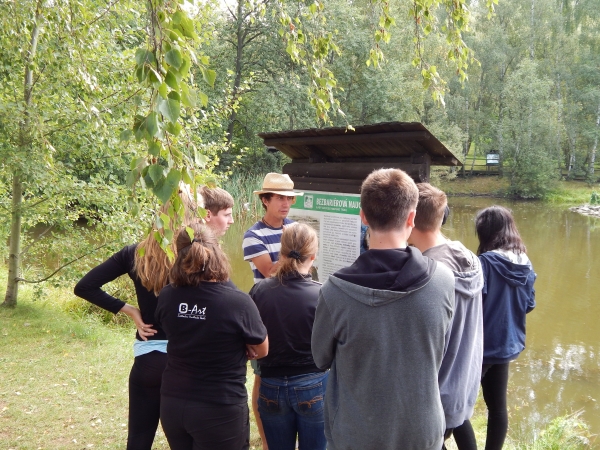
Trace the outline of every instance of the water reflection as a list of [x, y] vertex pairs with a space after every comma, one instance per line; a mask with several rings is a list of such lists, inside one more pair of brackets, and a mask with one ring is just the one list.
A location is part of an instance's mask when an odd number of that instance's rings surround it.
[[[526, 349], [512, 367], [509, 389], [509, 403], [511, 419], [511, 434], [520, 429], [528, 433], [542, 428], [554, 417], [581, 409], [585, 411], [582, 417], [590, 424], [592, 433], [600, 434], [600, 328], [596, 325], [600, 314], [600, 220], [579, 215], [561, 207], [530, 202], [515, 202], [484, 198], [450, 198], [451, 215], [443, 231], [450, 238], [460, 240], [474, 252], [478, 244], [474, 229], [474, 218], [477, 211], [492, 204], [499, 204], [511, 208], [538, 276], [535, 287], [537, 307], [528, 317]], [[252, 285], [252, 276], [248, 263], [244, 262], [241, 251], [242, 234], [254, 221], [237, 219], [237, 223], [232, 226], [225, 237], [224, 246], [230, 257], [233, 269], [233, 281], [242, 289], [248, 291]]]

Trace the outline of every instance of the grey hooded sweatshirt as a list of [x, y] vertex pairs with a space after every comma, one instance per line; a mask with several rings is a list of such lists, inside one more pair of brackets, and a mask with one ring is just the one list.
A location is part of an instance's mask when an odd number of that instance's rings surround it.
[[454, 298], [454, 279], [449, 269], [422, 255], [417, 249], [410, 247], [405, 249], [370, 250], [362, 254], [353, 265], [330, 276], [322, 287], [316, 312], [311, 344], [315, 364], [322, 369], [331, 368], [325, 398], [325, 433], [329, 450], [438, 450], [442, 447], [445, 424], [438, 386], [438, 374], [445, 346], [445, 337], [451, 321]]
[[453, 321], [447, 336], [447, 349], [443, 359], [438, 378], [442, 403], [446, 421], [446, 428], [456, 428], [472, 416], [479, 389], [483, 355], [483, 333], [482, 292], [484, 281], [482, 268], [479, 258], [458, 241], [447, 241], [446, 243], [433, 247], [423, 252], [424, 255], [444, 264], [452, 270], [455, 278], [455, 300]]

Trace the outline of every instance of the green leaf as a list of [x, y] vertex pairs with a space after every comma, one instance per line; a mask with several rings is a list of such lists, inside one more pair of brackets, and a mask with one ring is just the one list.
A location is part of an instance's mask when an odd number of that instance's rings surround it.
[[194, 178], [190, 172], [187, 167], [182, 169], [181, 168], [182, 175], [182, 179], [186, 184], [191, 185], [193, 182]]
[[145, 129], [147, 134], [150, 138], [155, 137], [159, 130], [159, 125], [158, 116], [156, 112], [151, 112], [147, 117], [145, 121]]
[[161, 147], [157, 142], [153, 141], [149, 144], [149, 146], [148, 150], [149, 154], [157, 158], [160, 156]]
[[183, 60], [181, 53], [178, 49], [172, 49], [166, 53], [165, 56], [165, 61], [170, 65], [178, 69], [181, 67]]
[[216, 73], [214, 70], [208, 69], [203, 69], [202, 72], [204, 80], [212, 87], [214, 86], [214, 83], [216, 79]]
[[132, 170], [136, 170], [140, 171], [143, 166], [143, 162], [145, 161], [145, 158], [143, 157], [136, 157], [138, 158], [133, 158], [130, 163], [130, 169]]
[[172, 20], [173, 24], [178, 25], [186, 18], [185, 15], [185, 13], [183, 11], [179, 10], [172, 16]]
[[[178, 92], [174, 91], [173, 91], [168, 94], [168, 98], [173, 100], [180, 101], [181, 99], [181, 97]], [[181, 85], [179, 86], [181, 87], [186, 86], [185, 83]]]
[[176, 123], [179, 117], [180, 113], [180, 101], [169, 98], [165, 100], [159, 100], [158, 110], [162, 113], [164, 117], [172, 123]]
[[151, 84], [154, 88], [158, 88], [161, 85], [162, 81], [162, 77], [152, 68], [148, 68], [149, 72], [148, 75], [148, 79]]
[[163, 82], [158, 88], [158, 91], [161, 97], [165, 99], [167, 98], [168, 92], [168, 88], [167, 84]]
[[198, 94], [199, 99], [202, 106], [205, 107], [208, 105], [208, 100], [209, 100], [208, 96], [204, 93], [200, 91]]
[[160, 215], [160, 217], [164, 224], [166, 224], [168, 226], [170, 223], [170, 217], [166, 214], [161, 212]]
[[172, 70], [173, 69], [169, 69], [165, 77], [165, 81], [168, 86], [172, 89], [178, 91], [179, 89], [179, 83], [178, 78]]
[[164, 204], [168, 201], [171, 196], [178, 188], [179, 182], [181, 179], [181, 175], [180, 171], [175, 169], [171, 169], [168, 174], [167, 177], [162, 179], [153, 189], [154, 194], [158, 197], [160, 201]]
[[148, 174], [156, 186], [160, 180], [164, 178], [164, 167], [158, 164], [153, 164], [148, 167]]
[[190, 241], [193, 241], [194, 237], [194, 230], [192, 228], [188, 227], [185, 228], [185, 229], [190, 239]]
[[192, 108], [196, 107], [197, 101], [197, 97], [196, 92], [192, 89], [186, 84], [182, 82], [181, 86], [181, 100], [184, 105]]
[[142, 66], [146, 64], [152, 64], [155, 62], [155, 58], [153, 54], [153, 53], [146, 49], [138, 48], [136, 51], [135, 55], [135, 59], [138, 66]]
[[170, 122], [166, 124], [166, 131], [175, 136], [178, 136], [182, 129], [182, 125], [177, 122], [174, 123]]
[[179, 75], [183, 78], [185, 78], [188, 74], [191, 67], [191, 63], [190, 59], [186, 54], [185, 56], [184, 54], [182, 63], [180, 68], [179, 69]]

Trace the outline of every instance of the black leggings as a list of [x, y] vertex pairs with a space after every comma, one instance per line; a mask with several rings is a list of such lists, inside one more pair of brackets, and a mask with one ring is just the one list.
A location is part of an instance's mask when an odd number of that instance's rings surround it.
[[446, 429], [445, 439], [447, 439], [453, 434], [456, 445], [459, 450], [477, 450], [477, 444], [474, 432], [471, 423], [467, 418], [463, 424], [453, 429]]
[[153, 351], [152, 352], [136, 357], [129, 378], [129, 420], [127, 446], [127, 450], [150, 450], [154, 440], [160, 417], [160, 391], [162, 375], [167, 363], [167, 353]]
[[481, 382], [483, 395], [488, 411], [487, 433], [485, 450], [501, 450], [507, 434], [508, 426], [507, 399], [507, 393], [509, 370], [509, 362], [502, 364], [484, 364], [482, 368], [482, 377]]
[[249, 420], [249, 414], [247, 402], [232, 405], [208, 403], [163, 396], [161, 400], [161, 422], [171, 450], [249, 450], [249, 437], [250, 433]]

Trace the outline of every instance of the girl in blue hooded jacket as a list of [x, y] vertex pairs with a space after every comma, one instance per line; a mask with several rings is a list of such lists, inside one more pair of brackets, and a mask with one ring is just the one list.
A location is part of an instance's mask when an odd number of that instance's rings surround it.
[[477, 252], [481, 262], [484, 276], [484, 286], [482, 294], [483, 310], [484, 350], [481, 383], [485, 402], [488, 409], [488, 420], [485, 450], [502, 449], [508, 427], [507, 400], [507, 387], [510, 362], [516, 359], [525, 347], [526, 315], [535, 308], [535, 292], [533, 286], [536, 276], [526, 252], [526, 248], [516, 227], [511, 211], [503, 207], [494, 205], [478, 212], [475, 222], [477, 234], [480, 242]]

